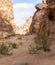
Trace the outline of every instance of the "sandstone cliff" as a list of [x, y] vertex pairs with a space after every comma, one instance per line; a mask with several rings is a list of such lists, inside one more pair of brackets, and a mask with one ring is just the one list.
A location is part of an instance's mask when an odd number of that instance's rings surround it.
[[25, 34], [29, 33], [29, 28], [32, 22], [32, 16], [30, 16], [26, 21], [24, 25], [19, 28], [18, 33], [21, 34]]
[[10, 33], [8, 34], [13, 33], [15, 33], [14, 26], [15, 25], [14, 22], [13, 9], [12, 5], [13, 7], [13, 5], [11, 1], [12, 0], [0, 0], [0, 36], [5, 35], [4, 33], [8, 33], [6, 34]]
[[43, 3], [50, 5], [55, 4], [55, 0], [42, 0]]
[[[32, 21], [30, 28], [30, 32], [32, 33], [36, 33], [43, 29], [44, 29], [44, 26], [46, 30], [47, 29], [48, 30], [52, 33], [50, 34], [55, 33], [54, 29], [55, 31], [55, 0], [43, 0], [42, 3], [36, 5], [35, 8], [38, 10], [34, 13]], [[54, 4], [53, 5], [53, 3], [54, 3]]]

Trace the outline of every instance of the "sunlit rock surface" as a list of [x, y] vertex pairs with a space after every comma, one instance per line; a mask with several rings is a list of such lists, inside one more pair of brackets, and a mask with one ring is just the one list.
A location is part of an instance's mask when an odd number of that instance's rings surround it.
[[10, 34], [13, 33], [15, 34], [16, 32], [14, 26], [15, 26], [14, 21], [13, 9], [12, 5], [13, 7], [13, 5], [11, 1], [13, 0], [0, 0], [0, 38], [2, 34], [2, 36], [6, 35], [4, 33]]
[[24, 25], [19, 28], [19, 32], [17, 33], [21, 34], [25, 34], [29, 33], [29, 29], [32, 22], [32, 16], [30, 16], [26, 21]]
[[55, 4], [55, 0], [42, 0], [42, 2], [46, 4], [51, 5]]

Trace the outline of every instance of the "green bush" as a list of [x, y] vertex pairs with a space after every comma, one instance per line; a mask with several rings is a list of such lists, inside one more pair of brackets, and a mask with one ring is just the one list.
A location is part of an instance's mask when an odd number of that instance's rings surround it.
[[47, 52], [51, 51], [49, 43], [49, 37], [47, 31], [42, 31], [38, 33], [37, 33], [36, 37], [34, 39], [35, 43], [35, 47], [32, 47], [31, 45], [30, 49], [32, 50], [29, 50], [33, 53], [36, 53], [37, 51], [42, 50], [45, 52]]
[[9, 54], [10, 49], [9, 48], [8, 46], [3, 43], [1, 44], [0, 45], [0, 54], [5, 55]]
[[42, 48], [43, 50], [43, 51], [47, 52], [51, 51], [50, 47], [46, 44], [44, 44]]
[[17, 44], [15, 43], [11, 43], [12, 48], [17, 48]]
[[16, 36], [14, 35], [16, 34], [12, 34], [7, 36], [8, 38]]

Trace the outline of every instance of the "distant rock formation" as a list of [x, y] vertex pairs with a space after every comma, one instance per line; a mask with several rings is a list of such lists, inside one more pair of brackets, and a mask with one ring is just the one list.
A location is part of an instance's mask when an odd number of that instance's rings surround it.
[[17, 33], [21, 34], [25, 34], [29, 33], [29, 28], [32, 22], [32, 16], [30, 16], [26, 21], [24, 25], [19, 28], [19, 32]]
[[36, 5], [35, 8], [38, 10], [34, 13], [32, 21], [30, 28], [30, 33], [36, 33], [40, 31], [40, 30], [47, 29], [49, 32], [50, 30], [51, 35], [53, 33], [54, 36], [55, 32], [55, 0], [42, 0], [42, 3]]
[[8, 34], [15, 33], [15, 29], [14, 26], [15, 26], [14, 22], [13, 9], [12, 5], [13, 7], [13, 5], [11, 1], [12, 0], [0, 0], [0, 37], [4, 35], [4, 33]]

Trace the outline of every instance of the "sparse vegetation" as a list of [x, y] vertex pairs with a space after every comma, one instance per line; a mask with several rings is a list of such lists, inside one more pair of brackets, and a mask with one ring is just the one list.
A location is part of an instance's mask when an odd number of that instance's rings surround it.
[[9, 38], [17, 37], [18, 40], [21, 40], [24, 35], [16, 34], [9, 34], [11, 35], [7, 35], [6, 39], [11, 39]]
[[0, 54], [3, 55], [7, 55], [11, 54], [10, 51], [10, 47], [3, 43], [1, 44], [0, 45]]
[[8, 35], [8, 38], [13, 37], [16, 35], [14, 34], [10, 34], [12, 35]]
[[9, 43], [12, 48], [17, 48], [17, 44], [15, 43]]
[[16, 49], [17, 48], [17, 44], [16, 43], [12, 43], [6, 44], [2, 42], [0, 45], [0, 55], [11, 55], [13, 53], [11, 52], [13, 48]]
[[42, 51], [47, 52], [51, 51], [50, 46], [49, 39], [49, 35], [48, 37], [47, 31], [42, 31], [38, 33], [34, 39], [35, 40], [35, 44], [34, 48], [31, 44], [30, 47], [30, 48], [29, 52], [32, 53], [37, 53], [37, 51], [39, 51], [44, 50]]

